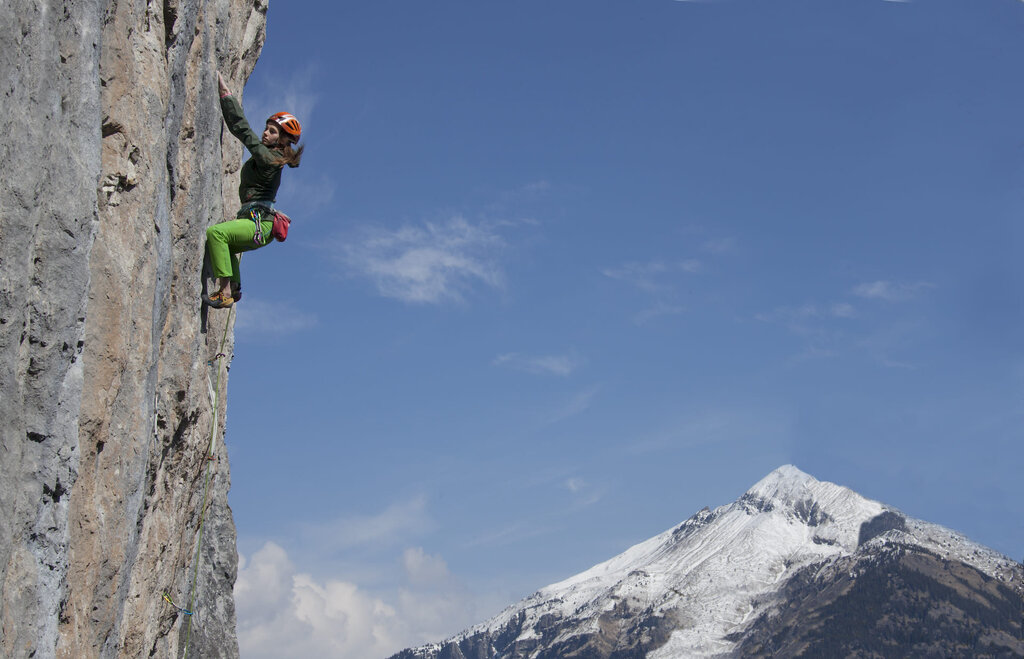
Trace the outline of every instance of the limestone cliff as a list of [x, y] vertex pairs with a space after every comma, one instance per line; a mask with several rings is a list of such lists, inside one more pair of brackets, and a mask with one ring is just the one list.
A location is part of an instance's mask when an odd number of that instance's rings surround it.
[[[216, 422], [210, 392], [220, 361], [210, 366], [228, 322], [228, 312], [214, 311], [204, 320], [199, 303], [205, 227], [233, 213], [241, 146], [221, 129], [216, 83], [218, 68], [236, 91], [242, 89], [263, 44], [267, 0], [6, 0], [0, 4], [0, 62], [5, 137], [0, 148], [0, 300], [0, 657], [180, 657], [189, 635], [188, 657], [237, 657], [232, 589], [236, 573], [235, 531], [227, 501], [229, 474], [223, 440], [223, 402]], [[180, 603], [189, 600], [194, 565], [198, 565], [194, 616], [183, 615], [162, 599], [165, 591]], [[199, 561], [196, 554], [206, 464], [213, 472]], [[216, 460], [205, 459], [212, 433]], [[227, 354], [231, 355], [231, 327], [227, 327]], [[218, 397], [226, 398], [226, 375]]]

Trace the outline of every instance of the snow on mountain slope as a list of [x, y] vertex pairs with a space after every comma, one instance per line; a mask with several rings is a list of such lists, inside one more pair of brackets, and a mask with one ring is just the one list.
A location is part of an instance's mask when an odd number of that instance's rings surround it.
[[[520, 646], [571, 647], [575, 637], [633, 634], [636, 657], [650, 647], [649, 658], [721, 656], [734, 650], [735, 642], [729, 638], [772, 605], [772, 596], [790, 576], [805, 567], [852, 555], [860, 548], [897, 542], [921, 546], [942, 558], [960, 560], [995, 578], [1010, 579], [1012, 561], [943, 527], [907, 518], [897, 511], [840, 486], [819, 481], [789, 464], [770, 473], [733, 503], [710, 511], [706, 508], [679, 525], [573, 577], [544, 588], [490, 620], [467, 630], [446, 643], [425, 647], [405, 656], [432, 657], [444, 646], [475, 638], [494, 638], [515, 629]], [[631, 612], [639, 612], [630, 623], [621, 623]], [[619, 621], [617, 631], [609, 632], [611, 619]], [[542, 656], [520, 653], [515, 656]]]

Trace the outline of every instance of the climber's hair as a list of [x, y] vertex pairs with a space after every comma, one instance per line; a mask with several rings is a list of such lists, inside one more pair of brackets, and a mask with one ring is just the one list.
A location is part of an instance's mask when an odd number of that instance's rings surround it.
[[286, 165], [293, 168], [299, 166], [304, 149], [304, 145], [293, 148], [292, 142], [287, 139], [281, 140], [285, 142], [284, 146], [277, 147], [281, 154], [276, 164], [281, 165]]

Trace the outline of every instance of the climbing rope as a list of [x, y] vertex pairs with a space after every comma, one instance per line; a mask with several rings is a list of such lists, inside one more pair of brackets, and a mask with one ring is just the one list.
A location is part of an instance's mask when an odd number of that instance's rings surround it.
[[219, 394], [221, 387], [221, 375], [223, 371], [221, 360], [226, 357], [225, 348], [228, 330], [235, 307], [231, 306], [227, 317], [218, 353], [207, 362], [208, 366], [217, 365], [216, 386], [211, 386], [208, 374], [207, 381], [210, 392], [213, 416], [211, 425], [210, 438], [204, 461], [206, 464], [200, 518], [188, 602], [186, 607], [176, 604], [167, 593], [163, 593], [163, 599], [182, 614], [188, 616], [186, 636], [182, 658], [187, 658], [191, 639], [192, 623], [195, 611], [195, 602], [204, 526], [210, 484], [212, 477], [212, 468], [216, 460], [214, 450], [219, 418]]

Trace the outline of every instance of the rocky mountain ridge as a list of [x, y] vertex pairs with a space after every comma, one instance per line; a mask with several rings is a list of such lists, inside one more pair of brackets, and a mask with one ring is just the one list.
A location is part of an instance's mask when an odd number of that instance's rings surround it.
[[[237, 657], [232, 587], [236, 570], [235, 532], [227, 499], [229, 472], [223, 441], [223, 410], [214, 415], [211, 360], [223, 335], [230, 356], [232, 333], [226, 313], [211, 313], [204, 321], [199, 304], [205, 228], [233, 211], [242, 148], [231, 138], [223, 139], [215, 72], [220, 69], [240, 91], [260, 54], [265, 32], [267, 0], [78, 1], [8, 0], [0, 4], [0, 58], [5, 119], [16, 138], [0, 141], [0, 159], [9, 166], [0, 186], [0, 524], [0, 657], [169, 657], [188, 656]], [[188, 598], [192, 587], [207, 449], [213, 434], [216, 457], [195, 590], [195, 616], [185, 616], [161, 597]]]
[[945, 528], [914, 519], [841, 486], [817, 480], [789, 465], [770, 474], [730, 505], [702, 510], [681, 524], [567, 580], [548, 586], [489, 620], [443, 642], [401, 652], [392, 659], [609, 657], [638, 658], [761, 656], [1021, 656], [1023, 652], [1024, 566]]

